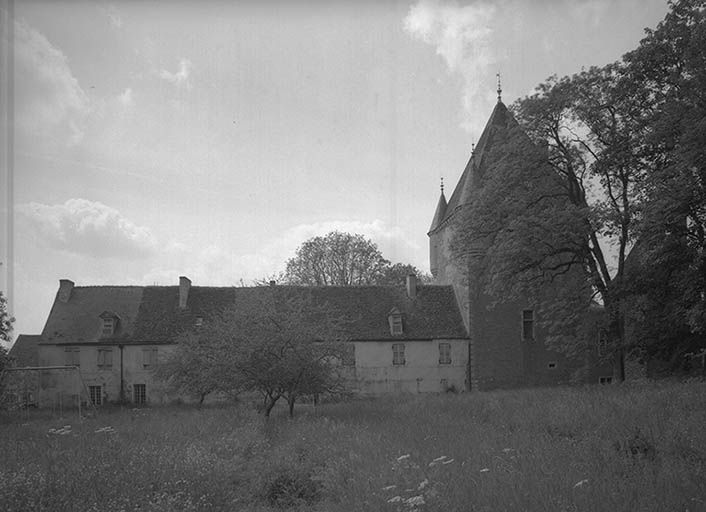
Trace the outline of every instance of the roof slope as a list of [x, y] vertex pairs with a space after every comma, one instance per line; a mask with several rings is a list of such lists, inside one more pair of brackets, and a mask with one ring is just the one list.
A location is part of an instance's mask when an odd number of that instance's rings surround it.
[[38, 345], [42, 335], [30, 335], [22, 334], [17, 337], [9, 352], [9, 356], [14, 360], [13, 363], [15, 367], [33, 367], [38, 365]]
[[489, 158], [493, 148], [507, 142], [512, 137], [520, 136], [529, 141], [527, 136], [514, 118], [512, 114], [502, 102], [498, 101], [464, 170], [448, 202], [443, 219], [432, 230], [437, 227], [452, 216], [458, 208], [468, 203], [472, 190], [478, 186], [478, 182], [484, 171], [489, 165]]
[[[405, 287], [385, 286], [336, 287], [275, 286], [271, 287], [206, 287], [192, 286], [189, 291], [187, 309], [178, 308], [179, 287], [75, 287], [69, 303], [55, 302], [42, 337], [42, 343], [171, 343], [181, 332], [193, 328], [197, 317], [207, 317], [210, 313], [225, 309], [248, 311], [246, 306], [274, 296], [276, 300], [309, 299], [313, 305], [329, 307], [333, 314], [349, 318], [349, 334], [352, 340], [467, 338], [452, 286], [424, 286], [417, 287], [417, 295], [414, 300], [407, 298]], [[106, 309], [120, 316], [119, 329], [110, 340], [100, 338], [101, 323], [98, 316]], [[403, 314], [404, 334], [400, 336], [391, 336], [387, 315], [394, 306]]]

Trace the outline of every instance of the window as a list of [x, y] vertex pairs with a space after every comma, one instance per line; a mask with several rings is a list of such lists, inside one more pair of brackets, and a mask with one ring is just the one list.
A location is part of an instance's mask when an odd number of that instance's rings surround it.
[[606, 355], [608, 351], [608, 337], [607, 332], [603, 329], [599, 330], [598, 349], [598, 355], [601, 357]]
[[449, 388], [447, 379], [441, 379], [440, 382], [441, 391], [445, 392], [448, 391]]
[[612, 382], [612, 376], [603, 376], [599, 377], [599, 384], [611, 384]]
[[65, 347], [65, 366], [80, 366], [80, 347]]
[[403, 335], [403, 325], [402, 316], [400, 312], [397, 308], [393, 308], [388, 315], [388, 319], [391, 335]]
[[557, 367], [557, 363], [555, 362], [549, 362], [547, 365], [548, 369], [556, 369]]
[[195, 320], [195, 327], [201, 327], [203, 324], [203, 317], [196, 317]]
[[345, 345], [344, 344], [344, 348], [341, 361], [342, 365], [347, 366], [355, 366], [355, 344], [349, 343]]
[[89, 394], [90, 400], [94, 405], [98, 406], [102, 405], [102, 386], [89, 386]]
[[146, 404], [146, 384], [133, 384], [133, 396], [135, 404], [142, 405]]
[[405, 365], [406, 361], [405, 360], [405, 345], [402, 343], [396, 343], [392, 345], [393, 355], [393, 365]]
[[534, 311], [530, 309], [522, 311], [522, 340], [530, 341], [534, 339]]
[[98, 348], [98, 369], [107, 369], [112, 368], [112, 348]]
[[450, 343], [439, 343], [439, 364], [451, 364], [451, 347]]
[[143, 368], [154, 368], [157, 364], [158, 348], [147, 348], [143, 350]]
[[103, 323], [102, 330], [102, 336], [110, 336], [114, 334], [115, 319], [111, 317], [102, 318]]

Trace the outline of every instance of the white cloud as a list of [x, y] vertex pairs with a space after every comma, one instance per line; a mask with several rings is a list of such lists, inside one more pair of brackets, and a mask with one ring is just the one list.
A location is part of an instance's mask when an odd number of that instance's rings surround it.
[[257, 251], [244, 254], [238, 254], [221, 244], [216, 243], [203, 247], [190, 247], [180, 242], [173, 242], [165, 246], [164, 253], [160, 254], [159, 265], [145, 274], [141, 283], [167, 285], [175, 283], [179, 275], [187, 275], [196, 284], [203, 285], [226, 286], [244, 284], [249, 285], [255, 280], [283, 271], [287, 260], [295, 255], [296, 248], [311, 237], [324, 235], [335, 230], [363, 235], [378, 244], [384, 256], [389, 258], [395, 246], [416, 249], [416, 245], [408, 241], [400, 227], [390, 226], [380, 220], [374, 220], [370, 222], [354, 221], [326, 221], [295, 226], [262, 245]]
[[87, 96], [72, 73], [66, 56], [48, 41], [46, 37], [21, 20], [14, 23], [15, 51], [15, 122], [21, 138], [31, 139], [35, 144], [39, 138], [63, 145], [71, 145], [79, 143], [83, 137], [83, 125], [90, 108], [89, 101]]
[[63, 204], [49, 205], [33, 202], [18, 206], [18, 213], [39, 242], [49, 247], [75, 253], [97, 257], [134, 258], [146, 257], [154, 253], [157, 245], [154, 237], [147, 227], [139, 226], [127, 219], [117, 210], [101, 203], [78, 198], [68, 200]]
[[[463, 104], [466, 114], [477, 113], [479, 103], [485, 105], [488, 99], [488, 84], [496, 72], [491, 67], [499, 60], [491, 43], [496, 12], [495, 6], [482, 0], [469, 5], [461, 6], [454, 2], [444, 2], [437, 0], [421, 0], [411, 7], [404, 21], [404, 28], [411, 35], [435, 47], [437, 54], [443, 58], [450, 72], [461, 74], [464, 80]], [[480, 129], [473, 121], [463, 123], [469, 130]]]
[[132, 89], [128, 87], [118, 96], [118, 100], [121, 105], [126, 108], [134, 105], [133, 93]]
[[110, 21], [111, 26], [117, 29], [121, 29], [123, 25], [123, 21], [115, 5], [111, 4], [105, 9], [105, 11]]
[[183, 86], [187, 88], [191, 88], [191, 84], [189, 80], [192, 68], [192, 63], [188, 59], [182, 58], [179, 63], [179, 69], [173, 73], [165, 69], [159, 70], [159, 77], [177, 86]]

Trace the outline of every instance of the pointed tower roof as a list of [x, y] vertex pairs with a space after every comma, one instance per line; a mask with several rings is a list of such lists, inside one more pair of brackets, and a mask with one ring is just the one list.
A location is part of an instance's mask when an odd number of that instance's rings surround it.
[[507, 140], [508, 132], [516, 129], [521, 130], [517, 122], [500, 99], [494, 109], [476, 145], [456, 187], [451, 196], [445, 209], [444, 220], [451, 216], [457, 209], [468, 202], [471, 192], [476, 185], [479, 177], [482, 175], [488, 155], [494, 145], [499, 144]]
[[442, 222], [446, 215], [447, 206], [447, 202], [444, 193], [443, 179], [442, 177], [441, 186], [441, 190], [439, 199], [433, 219], [429, 231], [430, 232], [434, 231]]

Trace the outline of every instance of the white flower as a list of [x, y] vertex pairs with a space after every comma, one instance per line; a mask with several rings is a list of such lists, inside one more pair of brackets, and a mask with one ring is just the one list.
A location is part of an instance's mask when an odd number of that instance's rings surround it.
[[399, 463], [400, 462], [409, 458], [410, 458], [410, 455], [408, 454], [406, 454], [401, 456], [396, 459]]
[[443, 461], [442, 464], [446, 465], [454, 462], [455, 459], [450, 459]]
[[383, 487], [382, 490], [384, 491], [388, 491], [393, 489], [396, 488], [396, 485], [388, 485], [390, 486]]
[[447, 456], [443, 455], [441, 456], [436, 458], [431, 461], [436, 463], [441, 461], [447, 458]]
[[481, 473], [485, 473], [490, 471], [490, 469], [488, 468], [484, 468], [480, 470]]
[[582, 487], [583, 485], [588, 484], [589, 480], [588, 479], [584, 479], [578, 482], [574, 485], [574, 488]]
[[502, 451], [505, 453], [509, 453], [510, 452], [514, 450], [511, 448], [504, 448]]
[[403, 499], [399, 496], [395, 496], [387, 500], [388, 503], [392, 503], [401, 502], [402, 500]]
[[429, 480], [425, 478], [419, 485], [417, 489], [417, 490], [421, 490], [423, 489], [429, 484]]

